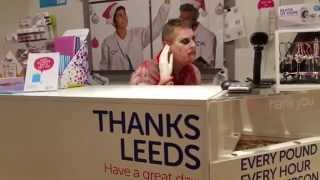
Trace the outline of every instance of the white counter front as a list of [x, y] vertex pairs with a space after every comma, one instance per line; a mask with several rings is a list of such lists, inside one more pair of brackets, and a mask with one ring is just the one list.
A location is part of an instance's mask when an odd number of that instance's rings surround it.
[[222, 91], [219, 86], [101, 86], [60, 90], [56, 92], [46, 92], [24, 93], [0, 96], [0, 110], [1, 114], [0, 127], [0, 140], [1, 144], [0, 153], [0, 180], [85, 180], [92, 179], [97, 180], [154, 179], [180, 179], [209, 180], [209, 160], [212, 155], [209, 151], [209, 129], [210, 125], [208, 121], [209, 102]]

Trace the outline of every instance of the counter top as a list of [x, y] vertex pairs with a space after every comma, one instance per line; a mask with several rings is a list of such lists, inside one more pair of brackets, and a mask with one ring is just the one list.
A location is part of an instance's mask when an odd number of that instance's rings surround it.
[[[163, 99], [178, 100], [207, 100], [219, 95], [222, 91], [220, 86], [207, 85], [201, 86], [141, 86], [119, 85], [112, 85], [108, 86], [89, 86], [76, 88], [66, 89], [61, 89], [56, 91], [44, 92], [29, 92], [10, 94], [16, 96], [27, 96], [50, 97], [77, 97], [100, 98], [107, 98], [130, 99], [155, 99], [159, 100]], [[0, 96], [9, 96], [4, 94]]]

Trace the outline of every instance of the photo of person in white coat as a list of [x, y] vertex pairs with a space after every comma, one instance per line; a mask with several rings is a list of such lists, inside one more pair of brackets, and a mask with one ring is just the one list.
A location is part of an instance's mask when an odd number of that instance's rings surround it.
[[193, 30], [195, 34], [196, 50], [196, 59], [195, 63], [200, 69], [215, 68], [216, 50], [217, 42], [215, 34], [201, 24], [198, 20], [200, 14], [200, 10], [202, 16], [206, 16], [207, 14], [205, 7], [204, 0], [181, 0], [180, 10], [180, 14], [179, 18], [189, 23]]
[[[128, 28], [128, 16], [126, 12], [126, 8], [118, 2], [115, 2], [108, 6], [103, 14], [103, 16], [108, 24], [112, 24], [115, 29], [115, 32], [104, 39], [101, 48], [101, 53], [100, 70], [134, 70], [138, 65], [142, 63], [144, 59], [143, 52], [144, 48], [150, 44], [150, 29], [148, 25], [145, 27]], [[157, 14], [152, 23], [152, 40], [156, 39], [160, 35], [163, 25], [167, 22], [170, 6], [170, 0], [165, 0], [159, 9]]]

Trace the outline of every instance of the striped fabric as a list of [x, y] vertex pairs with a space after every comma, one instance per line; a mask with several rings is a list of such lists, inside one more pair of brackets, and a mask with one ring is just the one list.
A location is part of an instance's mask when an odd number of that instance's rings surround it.
[[60, 56], [59, 72], [59, 76], [61, 76], [63, 72], [66, 68], [70, 62], [71, 60], [71, 56], [61, 55]]

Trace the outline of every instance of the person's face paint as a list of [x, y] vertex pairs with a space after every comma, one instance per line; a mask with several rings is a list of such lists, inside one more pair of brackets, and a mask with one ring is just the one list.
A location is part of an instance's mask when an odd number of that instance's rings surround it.
[[118, 10], [115, 15], [115, 27], [118, 28], [127, 28], [128, 23], [128, 19], [125, 9], [121, 8], [123, 9]]
[[192, 63], [195, 58], [196, 52], [195, 43], [194, 38], [195, 40], [194, 31], [193, 33], [192, 29], [186, 28], [177, 28], [175, 31], [176, 36], [171, 46], [171, 50], [176, 63], [183, 65], [186, 65]]

